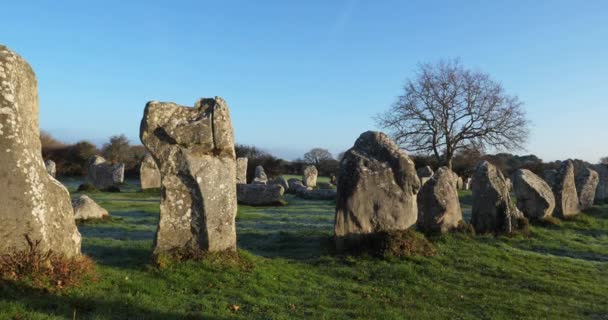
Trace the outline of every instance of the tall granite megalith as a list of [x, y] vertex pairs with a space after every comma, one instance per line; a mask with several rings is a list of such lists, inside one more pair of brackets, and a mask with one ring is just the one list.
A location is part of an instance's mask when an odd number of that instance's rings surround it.
[[155, 159], [161, 173], [161, 192], [160, 219], [155, 240], [155, 253], [187, 248], [214, 251], [236, 250], [236, 240], [235, 219], [237, 208], [236, 185], [236, 161], [233, 131], [227, 104], [222, 98], [202, 98], [192, 107], [181, 106], [174, 103], [151, 101], [146, 106], [140, 129], [140, 139]]
[[40, 250], [49, 250], [70, 257], [80, 254], [81, 237], [75, 225], [69, 193], [66, 188], [48, 174], [42, 158], [39, 134], [37, 81], [34, 72], [24, 59], [4, 46], [0, 46], [0, 200], [0, 255], [12, 249], [19, 250], [29, 249], [25, 236], [26, 234], [31, 240], [40, 241]]

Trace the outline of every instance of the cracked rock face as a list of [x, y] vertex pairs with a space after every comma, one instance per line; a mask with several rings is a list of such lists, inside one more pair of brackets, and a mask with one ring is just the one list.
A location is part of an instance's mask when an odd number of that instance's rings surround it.
[[318, 172], [317, 168], [313, 165], [309, 166], [308, 166], [304, 169], [303, 174], [302, 180], [305, 186], [310, 187], [316, 187], [317, 181]]
[[153, 157], [149, 154], [146, 154], [142, 160], [140, 167], [140, 184], [142, 190], [151, 189], [155, 189], [160, 188], [161, 183], [161, 179], [160, 172]]
[[523, 213], [525, 217], [531, 220], [541, 220], [552, 215], [555, 207], [555, 199], [551, 187], [543, 179], [527, 169], [518, 169], [513, 176], [513, 188], [516, 195], [518, 209]]
[[64, 186], [48, 174], [42, 158], [39, 134], [37, 81], [34, 72], [24, 59], [4, 46], [0, 46], [0, 164], [0, 222], [0, 253], [5, 253], [12, 248], [19, 250], [28, 249], [25, 233], [33, 240], [40, 240], [41, 250], [50, 250], [68, 256], [80, 255], [81, 237], [74, 221], [72, 208], [68, 191]]
[[346, 152], [340, 164], [337, 192], [335, 223], [336, 246], [339, 251], [358, 244], [366, 235], [383, 231], [403, 230], [408, 228], [416, 223], [418, 210], [416, 196], [420, 188], [420, 181], [416, 173], [414, 162], [387, 136], [381, 132], [367, 131], [358, 138], [353, 147]]
[[581, 210], [585, 210], [590, 208], [593, 206], [596, 194], [597, 187], [599, 182], [599, 174], [594, 170], [588, 168], [584, 168], [576, 177], [576, 189], [577, 189], [580, 207]]
[[86, 180], [100, 190], [105, 190], [114, 187], [119, 187], [124, 181], [124, 173], [125, 165], [122, 163], [113, 164], [102, 157], [95, 155], [88, 160], [88, 170]]
[[419, 211], [417, 225], [423, 232], [432, 233], [445, 233], [452, 229], [457, 228], [460, 221], [462, 221], [462, 213], [459, 200], [457, 186], [458, 185], [453, 183], [459, 179], [456, 174], [446, 167], [440, 167], [437, 171], [423, 186], [417, 198]]
[[580, 211], [579, 201], [576, 187], [574, 169], [574, 165], [572, 161], [568, 160], [563, 162], [554, 177], [555, 181], [552, 187], [556, 202], [556, 206], [553, 215], [562, 218], [577, 215]]
[[161, 190], [160, 219], [155, 239], [155, 254], [181, 248], [190, 248], [212, 251], [236, 250], [236, 240], [235, 219], [237, 208], [236, 185], [236, 162], [233, 131], [227, 104], [222, 98], [201, 98], [192, 108], [171, 103], [151, 101], [146, 106], [140, 129], [140, 139], [157, 162], [162, 177]]
[[248, 162], [248, 158], [245, 157], [241, 157], [236, 160], [237, 166], [236, 173], [237, 171], [236, 182], [238, 184], [247, 184], [247, 174]]
[[517, 230], [519, 227], [518, 219], [524, 217], [511, 200], [507, 181], [501, 172], [493, 165], [486, 161], [482, 161], [477, 166], [473, 177], [472, 188], [473, 197], [472, 216], [471, 223], [477, 233], [486, 233], [490, 232], [499, 233], [511, 233]]

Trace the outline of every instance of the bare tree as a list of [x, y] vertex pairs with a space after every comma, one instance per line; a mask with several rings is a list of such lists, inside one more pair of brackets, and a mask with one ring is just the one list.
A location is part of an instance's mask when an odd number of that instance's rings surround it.
[[414, 80], [409, 80], [404, 87], [404, 93], [388, 111], [376, 117], [377, 124], [386, 129], [401, 146], [411, 152], [434, 154], [439, 162], [452, 168], [452, 159], [458, 150], [473, 146], [479, 148], [492, 147], [499, 150], [521, 149], [528, 138], [528, 122], [522, 107], [523, 103], [515, 96], [507, 95], [501, 85], [490, 78], [487, 74], [466, 69], [457, 60], [440, 62], [435, 64], [421, 64]]
[[333, 160], [333, 156], [332, 155], [328, 150], [320, 148], [314, 148], [309, 151], [310, 152], [305, 153], [303, 157], [305, 162], [310, 164], [319, 165], [322, 161], [327, 160]]

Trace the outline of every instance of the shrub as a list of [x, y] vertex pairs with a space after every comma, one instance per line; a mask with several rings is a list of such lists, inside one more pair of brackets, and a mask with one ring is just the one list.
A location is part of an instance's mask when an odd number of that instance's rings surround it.
[[213, 252], [208, 252], [192, 246], [189, 246], [185, 248], [177, 248], [164, 253], [156, 254], [154, 257], [155, 266], [159, 269], [167, 269], [172, 267], [176, 264], [187, 261], [201, 262], [203, 261], [224, 266], [237, 267], [245, 269], [251, 269], [253, 266], [253, 262], [240, 256], [238, 252], [231, 251]]
[[27, 235], [24, 236], [29, 247], [25, 250], [9, 250], [9, 253], [0, 256], [0, 275], [4, 280], [8, 280], [24, 282], [39, 288], [43, 288], [51, 290], [62, 289], [68, 287], [77, 285], [85, 280], [96, 280], [95, 275], [94, 263], [91, 259], [85, 256], [80, 256], [69, 258], [63, 256], [55, 253], [51, 250], [47, 251], [43, 251], [40, 247], [40, 240], [33, 240]]
[[411, 229], [403, 230], [384, 231], [366, 235], [356, 239], [345, 239], [345, 253], [359, 255], [364, 254], [368, 254], [375, 257], [384, 258], [400, 257], [419, 256], [432, 256], [436, 254], [436, 250], [432, 243], [427, 240], [422, 234], [418, 233]]

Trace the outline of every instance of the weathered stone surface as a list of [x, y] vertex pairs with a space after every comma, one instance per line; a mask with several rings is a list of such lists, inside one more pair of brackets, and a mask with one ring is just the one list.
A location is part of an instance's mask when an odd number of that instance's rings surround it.
[[464, 190], [471, 190], [472, 182], [472, 177], [471, 179], [470, 177], [466, 179], [464, 185]]
[[160, 172], [153, 157], [149, 154], [146, 154], [143, 159], [140, 165], [140, 182], [142, 190], [151, 189], [155, 189], [160, 188], [161, 184], [161, 179]]
[[252, 183], [255, 184], [267, 184], [268, 180], [268, 178], [262, 166], [257, 166], [255, 169], [255, 174], [254, 179]]
[[507, 186], [508, 191], [511, 192], [513, 188], [513, 184], [510, 178], [505, 178], [505, 182]]
[[292, 178], [288, 180], [288, 187], [289, 185], [287, 192], [292, 194], [296, 194], [300, 189], [302, 189], [306, 190], [307, 188], [300, 179]]
[[481, 161], [477, 166], [473, 177], [472, 188], [473, 198], [472, 217], [471, 222], [476, 232], [483, 233], [491, 232], [498, 233], [510, 233], [516, 231], [519, 227], [519, 220], [523, 215], [512, 202], [506, 181], [502, 173], [493, 165], [486, 161]]
[[516, 196], [518, 209], [523, 213], [525, 217], [531, 220], [541, 220], [552, 215], [555, 207], [555, 198], [551, 187], [541, 178], [532, 172], [526, 169], [520, 169], [515, 172], [513, 176], [513, 188]]
[[420, 188], [420, 181], [417, 177], [414, 162], [387, 136], [381, 132], [367, 131], [358, 138], [353, 147], [346, 152], [342, 161], [338, 181], [338, 193], [336, 203], [335, 232], [337, 249], [342, 250], [346, 246], [356, 245], [366, 235], [382, 231], [399, 230], [405, 230], [417, 222], [417, 208], [416, 195]]
[[460, 221], [462, 221], [462, 213], [459, 200], [457, 186], [452, 182], [459, 179], [462, 183], [462, 179], [458, 178], [455, 173], [446, 167], [440, 167], [429, 181], [423, 185], [417, 197], [418, 207], [418, 219], [417, 224], [420, 230], [427, 233], [444, 233], [452, 229], [457, 228]]
[[244, 157], [239, 157], [241, 158], [237, 158], [236, 162], [237, 166], [236, 173], [236, 183], [239, 184], [247, 184], [247, 174], [248, 162], [248, 158]]
[[68, 191], [64, 186], [48, 174], [41, 155], [41, 146], [39, 134], [37, 81], [34, 72], [24, 59], [4, 46], [0, 46], [0, 191], [0, 254], [8, 253], [11, 249], [20, 250], [30, 249], [24, 235], [35, 241], [40, 241], [40, 249], [44, 251], [51, 250], [56, 253], [72, 257], [80, 254], [81, 238], [74, 221], [72, 208]]
[[608, 165], [602, 164], [597, 164], [591, 168], [597, 172], [599, 176], [598, 184], [596, 189], [595, 200], [594, 202], [597, 204], [602, 204], [608, 202]]
[[308, 166], [304, 169], [303, 174], [302, 180], [305, 186], [310, 187], [316, 187], [317, 181], [318, 171], [316, 167], [311, 165], [312, 166]]
[[422, 167], [417, 170], [417, 174], [420, 180], [421, 184], [421, 186], [431, 179], [434, 173], [431, 167], [429, 166], [424, 166], [426, 167]]
[[123, 163], [119, 163], [113, 164], [102, 157], [95, 155], [88, 160], [88, 170], [86, 178], [86, 181], [94, 185], [98, 190], [104, 190], [115, 187], [119, 187], [124, 181], [124, 169], [125, 167]]
[[576, 188], [574, 170], [574, 166], [571, 160], [567, 160], [562, 163], [555, 177], [555, 183], [552, 188], [556, 201], [556, 207], [553, 214], [554, 216], [562, 218], [570, 216], [577, 215], [580, 211], [579, 201]]
[[52, 176], [54, 179], [56, 176], [56, 164], [54, 161], [50, 160], [46, 160], [44, 163], [48, 174]]
[[272, 184], [281, 185], [286, 193], [289, 188], [289, 185], [287, 180], [281, 176], [279, 176], [269, 182], [269, 184]]
[[336, 199], [337, 195], [337, 189], [322, 189], [310, 190], [304, 187], [297, 190], [296, 195], [301, 198], [309, 200], [332, 200]]
[[216, 97], [199, 99], [193, 108], [170, 103], [151, 101], [146, 106], [140, 129], [140, 139], [155, 159], [162, 176], [161, 190], [160, 218], [155, 240], [155, 253], [181, 248], [192, 248], [211, 251], [236, 250], [236, 240], [235, 219], [237, 208], [236, 185], [236, 162], [233, 131], [227, 104], [223, 99]]
[[85, 195], [81, 195], [81, 196], [72, 200], [72, 206], [74, 210], [74, 218], [77, 220], [87, 220], [102, 219], [109, 216], [108, 211], [100, 206], [93, 200], [89, 197]]
[[239, 205], [240, 204], [257, 206], [270, 205], [275, 205], [280, 204], [284, 190], [283, 186], [276, 184], [237, 184], [237, 197]]
[[581, 210], [585, 210], [593, 206], [596, 192], [599, 181], [599, 174], [594, 170], [587, 168], [580, 171], [576, 178], [576, 187], [578, 195], [580, 207]]

